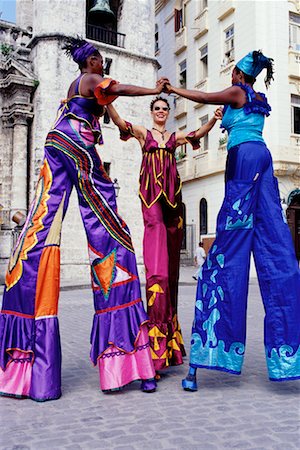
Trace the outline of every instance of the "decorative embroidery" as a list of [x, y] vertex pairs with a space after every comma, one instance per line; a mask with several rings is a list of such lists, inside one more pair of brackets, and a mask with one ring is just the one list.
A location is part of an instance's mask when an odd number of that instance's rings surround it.
[[156, 300], [157, 294], [161, 293], [165, 293], [164, 292], [161, 286], [157, 283], [153, 285], [147, 290], [153, 293], [149, 299], [148, 302], [148, 306], [152, 306]]
[[[99, 359], [103, 359], [118, 356], [128, 355], [129, 354], [123, 351], [119, 350], [115, 352], [105, 353], [102, 354]], [[137, 351], [140, 351], [145, 349], [149, 347], [149, 341], [148, 343], [138, 346], [134, 349]]]
[[5, 281], [7, 291], [13, 287], [21, 278], [23, 271], [23, 261], [28, 259], [28, 252], [33, 249], [38, 242], [37, 233], [44, 228], [43, 221], [48, 211], [47, 202], [50, 197], [49, 193], [52, 183], [52, 172], [46, 159], [45, 159], [40, 171], [40, 176], [36, 190], [35, 198], [31, 206], [29, 214], [15, 248], [10, 259], [9, 265]]
[[[206, 260], [207, 270], [211, 270], [209, 277], [211, 283], [203, 283], [200, 290], [201, 296], [196, 302], [196, 316], [203, 315], [204, 309], [204, 303], [208, 301], [207, 311], [211, 310], [207, 319], [202, 322], [202, 330], [206, 332], [206, 340], [203, 340], [200, 334], [195, 331], [192, 335], [190, 364], [200, 367], [212, 367], [238, 374], [240, 372], [243, 361], [243, 357], [245, 348], [243, 344], [239, 342], [232, 343], [229, 350], [225, 350], [225, 345], [224, 341], [218, 339], [215, 331], [215, 327], [221, 316], [218, 306], [218, 302], [223, 302], [225, 297], [223, 288], [219, 283], [218, 278], [225, 265], [225, 257], [223, 253], [217, 253], [218, 248], [215, 243]], [[238, 201], [233, 206], [234, 210], [239, 211], [240, 202]], [[200, 281], [203, 278], [202, 269], [199, 274]], [[195, 322], [192, 327], [195, 328]]]
[[266, 351], [266, 357], [269, 375], [270, 379], [274, 381], [279, 381], [284, 379], [293, 378], [300, 378], [300, 345], [296, 351], [290, 345], [283, 345], [278, 348], [272, 348], [271, 352]]
[[113, 256], [114, 249], [107, 255], [105, 255], [99, 251], [95, 250], [89, 243], [89, 252], [90, 262], [92, 269], [92, 286], [93, 290], [101, 290], [107, 301], [110, 289], [135, 281], [138, 277], [130, 272], [124, 267], [120, 265], [117, 261], [117, 256], [115, 252], [115, 259]]
[[116, 271], [116, 249], [113, 249], [108, 255], [103, 258], [98, 258], [94, 259], [91, 265], [91, 269], [93, 278], [95, 284], [99, 286], [104, 296], [105, 300], [108, 299], [112, 284], [115, 277]]
[[78, 173], [79, 187], [84, 198], [93, 212], [110, 235], [124, 247], [133, 253], [134, 251], [131, 240], [130, 234], [117, 214], [110, 206], [99, 190], [96, 189], [91, 176], [94, 169], [94, 164], [92, 159], [86, 149], [77, 144], [65, 134], [58, 130], [49, 132], [46, 144], [55, 148], [63, 152], [73, 160], [76, 166]]

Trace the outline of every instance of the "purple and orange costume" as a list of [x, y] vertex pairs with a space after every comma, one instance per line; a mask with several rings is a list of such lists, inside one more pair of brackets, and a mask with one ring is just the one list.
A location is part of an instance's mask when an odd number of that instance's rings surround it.
[[[147, 130], [146, 140], [142, 150], [143, 154], [140, 175], [140, 184], [139, 195], [141, 199], [144, 224], [144, 232], [143, 249], [146, 278], [147, 311], [149, 316], [149, 333], [152, 357], [156, 371], [163, 369], [169, 366], [182, 364], [185, 351], [177, 311], [180, 252], [183, 235], [182, 201], [181, 194], [181, 181], [176, 166], [175, 152], [176, 148], [176, 134], [172, 133], [168, 141], [160, 144], [155, 140], [151, 132]], [[127, 127], [126, 131], [121, 131], [121, 140], [127, 140], [134, 135], [132, 124], [126, 122]], [[190, 133], [187, 139], [195, 148], [199, 148], [199, 142], [194, 140], [194, 133]]]
[[[28, 397], [38, 401], [42, 401], [59, 398], [61, 394], [61, 352], [58, 319], [57, 315], [60, 277], [60, 238], [62, 222], [66, 212], [71, 191], [74, 185], [77, 190], [81, 214], [87, 234], [95, 312], [91, 335], [91, 361], [99, 366], [101, 390], [106, 390], [118, 388], [138, 379], [151, 380], [155, 374], [151, 357], [147, 329], [148, 317], [143, 307], [134, 251], [128, 227], [118, 214], [113, 184], [107, 175], [95, 148], [95, 143], [103, 143], [99, 121], [99, 106], [95, 98], [88, 98], [80, 96], [80, 75], [76, 87], [76, 95], [62, 103], [55, 123], [46, 139], [45, 154], [34, 199], [25, 224], [10, 260], [6, 278], [6, 283], [0, 320], [0, 394], [18, 397]], [[105, 80], [100, 88], [107, 88], [112, 81]]]

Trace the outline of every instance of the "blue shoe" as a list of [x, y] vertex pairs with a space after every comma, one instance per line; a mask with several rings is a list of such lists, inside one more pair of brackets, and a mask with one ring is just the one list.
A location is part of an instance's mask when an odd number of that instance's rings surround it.
[[182, 380], [182, 388], [186, 391], [196, 391], [198, 390], [196, 376], [196, 371], [197, 369], [190, 367], [189, 372], [185, 379]]
[[151, 379], [149, 380], [142, 380], [141, 386], [141, 390], [146, 393], [150, 393], [155, 392], [157, 385], [155, 379]]

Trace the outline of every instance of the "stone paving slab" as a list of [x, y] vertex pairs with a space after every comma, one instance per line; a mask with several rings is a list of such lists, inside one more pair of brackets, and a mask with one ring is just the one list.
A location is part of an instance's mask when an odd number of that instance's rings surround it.
[[[194, 393], [184, 392], [181, 388], [181, 379], [185, 376], [188, 364], [168, 369], [159, 384], [157, 392], [150, 394], [141, 393], [138, 381], [130, 385], [124, 391], [113, 394], [103, 394], [99, 389], [98, 372], [89, 361], [89, 336], [93, 317], [92, 295], [89, 289], [66, 291], [61, 293], [59, 312], [63, 355], [63, 395], [61, 399], [44, 403], [0, 397], [0, 421], [1, 425], [0, 450], [37, 450], [41, 449], [78, 450], [110, 449], [115, 450], [182, 450], [219, 450], [224, 449], [255, 450], [295, 450], [300, 448], [299, 424], [300, 420], [300, 382], [273, 383], [268, 381], [263, 350], [263, 311], [257, 283], [253, 280], [250, 286], [248, 316], [248, 336], [244, 368], [242, 377], [208, 370], [198, 371], [199, 392]], [[195, 284], [181, 285], [179, 293], [179, 316], [187, 348], [189, 345], [189, 338], [194, 306]]]

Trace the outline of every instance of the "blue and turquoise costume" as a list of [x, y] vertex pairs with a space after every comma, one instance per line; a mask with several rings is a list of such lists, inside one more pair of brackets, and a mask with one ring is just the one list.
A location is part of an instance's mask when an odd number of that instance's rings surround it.
[[[213, 245], [201, 270], [197, 288], [194, 322], [192, 328], [190, 363], [189, 376], [183, 382], [183, 387], [193, 391], [197, 389], [195, 376], [197, 368], [214, 369], [240, 375], [244, 358], [246, 331], [246, 314], [250, 260], [250, 254], [253, 252], [260, 288], [265, 310], [264, 341], [269, 378], [273, 381], [300, 379], [300, 274], [290, 233], [285, 216], [281, 207], [277, 180], [273, 173], [272, 157], [262, 137], [265, 116], [268, 116], [271, 109], [264, 94], [259, 93], [258, 98], [249, 84], [238, 84], [245, 92], [247, 100], [242, 108], [235, 109], [227, 104], [224, 109], [222, 125], [228, 132], [228, 154], [225, 176], [225, 197], [217, 218], [217, 234]], [[238, 63], [237, 67], [244, 72], [255, 77], [263, 68], [264, 62], [253, 71], [252, 52]]]

